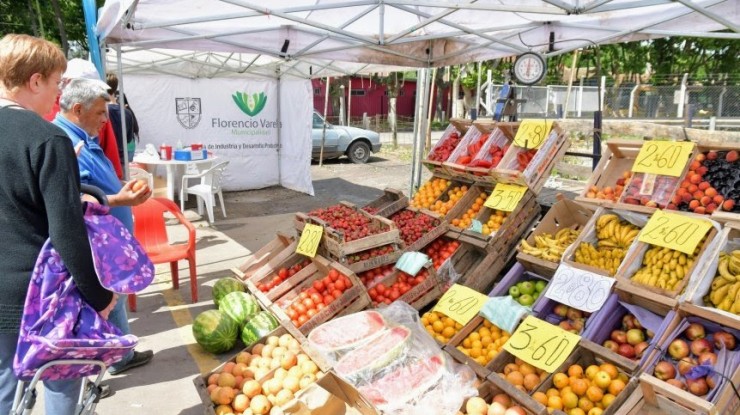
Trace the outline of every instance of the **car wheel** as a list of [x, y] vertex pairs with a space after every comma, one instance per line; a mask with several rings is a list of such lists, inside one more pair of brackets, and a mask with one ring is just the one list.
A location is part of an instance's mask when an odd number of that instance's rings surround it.
[[349, 148], [347, 154], [350, 160], [355, 163], [360, 164], [366, 163], [369, 158], [371, 153], [370, 148], [366, 143], [361, 141], [358, 141], [351, 144]]

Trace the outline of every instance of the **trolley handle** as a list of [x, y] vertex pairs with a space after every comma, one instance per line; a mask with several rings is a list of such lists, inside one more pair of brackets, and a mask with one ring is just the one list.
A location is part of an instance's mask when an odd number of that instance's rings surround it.
[[96, 198], [100, 204], [108, 206], [108, 201], [107, 197], [103, 191], [99, 188], [95, 186], [86, 184], [81, 184], [81, 192], [92, 196]]

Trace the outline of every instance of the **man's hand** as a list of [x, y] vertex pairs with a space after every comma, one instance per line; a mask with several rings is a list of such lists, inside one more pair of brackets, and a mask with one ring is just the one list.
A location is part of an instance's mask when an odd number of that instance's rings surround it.
[[132, 180], [124, 184], [123, 188], [115, 195], [109, 197], [109, 203], [111, 207], [122, 206], [135, 206], [143, 203], [150, 197], [152, 192], [151, 188], [147, 185], [140, 186], [140, 184], [137, 184], [138, 180]]
[[118, 299], [118, 294], [114, 293], [113, 294], [112, 299], [110, 304], [103, 310], [98, 313], [106, 320], [108, 320], [110, 312], [112, 311], [116, 304]]

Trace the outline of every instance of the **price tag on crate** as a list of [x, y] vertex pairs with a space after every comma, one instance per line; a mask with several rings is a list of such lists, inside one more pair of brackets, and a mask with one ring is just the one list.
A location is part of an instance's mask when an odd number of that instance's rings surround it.
[[563, 330], [560, 328], [530, 315], [526, 317], [514, 333], [504, 345], [505, 350], [528, 363], [549, 373], [553, 373], [569, 356], [580, 340], [580, 336]]
[[677, 214], [669, 213], [660, 210], [656, 210], [638, 236], [638, 241], [675, 250], [688, 254], [692, 254], [699, 243], [712, 226], [709, 221]]
[[484, 304], [488, 301], [489, 297], [470, 288], [457, 284], [453, 284], [445, 293], [436, 304], [433, 310], [444, 314], [464, 326], [477, 315]]
[[546, 297], [586, 312], [593, 312], [600, 309], [608, 298], [615, 279], [572, 267], [564, 263], [561, 263], [554, 275], [545, 294]]
[[501, 183], [497, 183], [491, 194], [485, 202], [484, 206], [497, 210], [511, 212], [515, 209], [519, 202], [527, 191], [527, 187], [516, 185]]
[[536, 149], [540, 147], [548, 136], [552, 127], [553, 121], [544, 119], [524, 119], [520, 124], [514, 139], [514, 144], [517, 146], [528, 149]]
[[296, 253], [308, 256], [312, 258], [316, 255], [316, 252], [322, 237], [323, 231], [323, 227], [313, 224], [306, 223], [304, 227], [299, 241], [296, 248]]
[[669, 176], [680, 177], [683, 172], [684, 168], [688, 162], [695, 144], [691, 142], [657, 141], [650, 141], [643, 144], [633, 165], [631, 170], [635, 172], [648, 173]]

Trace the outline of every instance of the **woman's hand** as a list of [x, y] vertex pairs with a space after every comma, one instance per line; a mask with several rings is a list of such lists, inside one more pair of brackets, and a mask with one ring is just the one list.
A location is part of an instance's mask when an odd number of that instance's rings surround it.
[[116, 304], [118, 299], [118, 294], [114, 293], [113, 294], [112, 299], [110, 304], [103, 310], [98, 313], [106, 320], [108, 320], [110, 312], [112, 311]]

